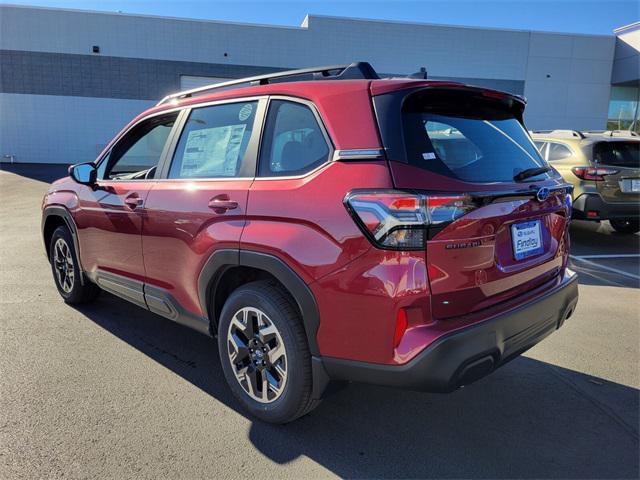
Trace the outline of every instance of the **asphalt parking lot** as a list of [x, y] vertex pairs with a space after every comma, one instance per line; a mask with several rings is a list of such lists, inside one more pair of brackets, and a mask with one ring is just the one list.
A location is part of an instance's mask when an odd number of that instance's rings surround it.
[[524, 355], [482, 381], [449, 395], [424, 394], [354, 384], [327, 399], [316, 411], [291, 425], [280, 427], [255, 422], [237, 408], [218, 367], [216, 346], [211, 340], [105, 293], [94, 304], [75, 309], [64, 304], [56, 292], [40, 239], [40, 201], [53, 172], [3, 166], [0, 176], [0, 478], [125, 478], [305, 478], [318, 477], [385, 478], [639, 478], [640, 303], [640, 237], [618, 235], [606, 224], [575, 223], [572, 229], [573, 267], [579, 272], [581, 298], [576, 312], [563, 328]]

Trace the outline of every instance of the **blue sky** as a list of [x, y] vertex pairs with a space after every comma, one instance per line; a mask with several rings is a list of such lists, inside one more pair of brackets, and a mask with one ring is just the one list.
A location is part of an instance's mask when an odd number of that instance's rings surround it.
[[338, 16], [457, 25], [598, 34], [611, 34], [613, 29], [640, 20], [640, 2], [636, 0], [438, 0], [354, 0], [345, 1], [333, 0], [323, 1], [299, 0], [295, 1], [203, 0], [9, 0], [5, 3], [147, 14], [168, 16], [280, 25], [299, 26], [307, 13]]

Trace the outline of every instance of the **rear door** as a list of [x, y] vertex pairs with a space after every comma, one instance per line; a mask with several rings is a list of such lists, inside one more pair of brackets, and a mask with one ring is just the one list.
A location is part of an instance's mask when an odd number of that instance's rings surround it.
[[[547, 166], [521, 123], [522, 106], [512, 97], [474, 89], [425, 89], [406, 95], [401, 103], [401, 134], [394, 140], [387, 125], [381, 127], [396, 188], [418, 191], [424, 194], [430, 224], [425, 249], [432, 295], [432, 311], [435, 318], [456, 317], [489, 307], [526, 293], [554, 279], [566, 264], [567, 259], [569, 211], [564, 181], [554, 172], [517, 175]], [[376, 107], [379, 122], [385, 123], [380, 117], [384, 110]], [[402, 138], [403, 145], [397, 145], [397, 138]]]
[[600, 194], [605, 201], [610, 203], [621, 202], [627, 203], [640, 201], [640, 140], [614, 139], [598, 142], [593, 145], [593, 160], [597, 167], [611, 167], [612, 173], [604, 176], [602, 181], [596, 182], [597, 188]]
[[253, 98], [221, 102], [209, 106], [196, 107], [185, 113], [185, 123], [181, 133], [176, 135], [174, 152], [163, 168], [161, 177], [150, 192], [146, 202], [142, 242], [147, 287], [158, 288], [174, 297], [180, 305], [193, 314], [201, 315], [201, 309], [197, 281], [203, 265], [217, 249], [238, 249], [240, 238], [245, 222], [248, 190], [254, 178], [260, 126], [266, 103], [264, 99]]

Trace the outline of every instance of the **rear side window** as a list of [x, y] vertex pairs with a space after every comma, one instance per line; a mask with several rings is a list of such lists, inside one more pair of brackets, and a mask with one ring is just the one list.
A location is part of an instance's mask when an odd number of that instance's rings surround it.
[[[406, 148], [409, 163], [434, 172], [468, 182], [511, 182], [516, 174], [526, 169], [540, 167], [546, 164], [517, 118], [468, 118], [428, 112], [404, 112], [403, 118]], [[531, 179], [540, 179], [540, 175]]]
[[257, 105], [256, 101], [217, 105], [194, 109], [190, 114], [179, 140], [169, 172], [169, 178], [207, 178], [236, 177], [240, 175], [240, 171], [253, 128]]
[[310, 171], [328, 160], [330, 150], [322, 130], [313, 112], [309, 106], [299, 103], [282, 100], [274, 100], [270, 103], [260, 156], [259, 175], [263, 177], [300, 175]]
[[553, 142], [549, 144], [549, 148], [547, 158], [548, 161], [555, 161], [560, 160], [571, 157], [572, 153], [570, 149], [566, 146], [562, 144]]
[[640, 142], [610, 141], [612, 142], [600, 142], [594, 145], [594, 161], [599, 164], [624, 167], [636, 168], [640, 168]]

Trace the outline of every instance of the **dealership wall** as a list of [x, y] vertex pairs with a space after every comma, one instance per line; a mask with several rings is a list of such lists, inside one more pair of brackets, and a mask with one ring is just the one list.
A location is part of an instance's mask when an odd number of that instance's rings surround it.
[[[459, 27], [314, 16], [308, 16], [300, 27], [267, 26], [122, 14], [11, 6], [0, 6], [0, 158], [11, 154], [18, 162], [73, 163], [93, 159], [102, 146], [132, 117], [167, 93], [180, 89], [182, 76], [233, 78], [291, 68], [367, 60], [382, 74], [410, 74], [425, 65], [431, 78], [444, 78], [511, 91], [528, 97], [526, 121], [529, 128], [542, 129], [556, 128], [603, 129], [607, 120], [615, 37]], [[101, 47], [98, 54], [91, 52], [94, 45]]]

